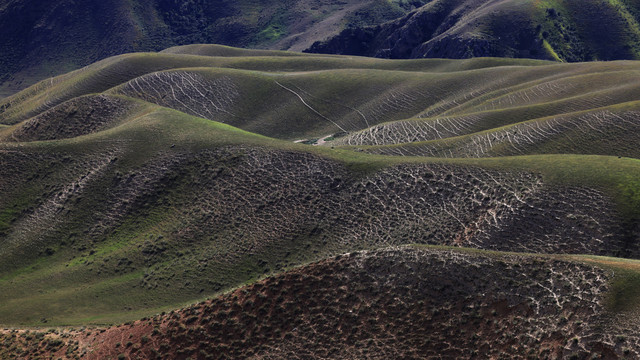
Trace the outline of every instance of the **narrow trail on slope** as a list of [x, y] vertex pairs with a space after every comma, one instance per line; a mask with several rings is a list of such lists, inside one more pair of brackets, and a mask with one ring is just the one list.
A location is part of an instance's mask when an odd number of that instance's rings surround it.
[[305, 90], [299, 87], [300, 86], [292, 85], [296, 88], [303, 93], [312, 98], [319, 100], [323, 102], [340, 106], [348, 109], [353, 111], [359, 115], [363, 119], [366, 126], [368, 128], [371, 126], [367, 120], [365, 115], [359, 110], [356, 108], [351, 107], [340, 103], [328, 100], [314, 96]]
[[286, 90], [290, 92], [299, 98], [303, 104], [313, 112], [324, 119], [330, 122], [340, 129], [341, 131], [346, 132], [348, 132], [346, 130], [339, 125], [334, 121], [328, 118], [317, 111], [312, 107], [305, 102], [305, 101], [298, 93], [291, 89], [281, 84], [277, 81], [275, 81], [276, 84]]

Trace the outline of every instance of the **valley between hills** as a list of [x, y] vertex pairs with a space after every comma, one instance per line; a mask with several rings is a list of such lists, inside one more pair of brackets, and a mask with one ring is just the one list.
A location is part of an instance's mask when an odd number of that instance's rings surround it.
[[234, 48], [217, 45], [185, 45], [154, 53], [131, 53], [112, 57], [39, 83], [0, 101], [0, 326], [0, 358], [174, 359], [478, 358], [531, 359], [640, 358], [640, 317], [640, 63], [635, 61], [563, 63], [541, 60], [495, 58], [394, 60]]

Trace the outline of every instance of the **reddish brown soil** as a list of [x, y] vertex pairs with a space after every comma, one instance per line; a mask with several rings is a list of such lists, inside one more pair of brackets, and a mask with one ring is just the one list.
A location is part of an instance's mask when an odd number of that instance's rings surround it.
[[378, 251], [355, 253], [316, 263], [272, 277], [212, 300], [183, 309], [115, 327], [62, 333], [63, 344], [47, 352], [47, 342], [29, 343], [21, 332], [11, 340], [11, 332], [5, 332], [2, 339], [7, 349], [24, 348], [19, 358], [49, 357], [100, 359], [237, 359], [241, 358], [278, 359], [370, 358], [375, 359], [404, 358], [471, 358], [484, 359], [571, 358], [582, 359], [591, 356], [607, 359], [637, 356], [640, 350], [638, 334], [631, 328], [617, 328], [601, 305], [612, 273], [586, 265], [540, 257], [513, 255], [489, 255], [466, 252], [405, 247]]

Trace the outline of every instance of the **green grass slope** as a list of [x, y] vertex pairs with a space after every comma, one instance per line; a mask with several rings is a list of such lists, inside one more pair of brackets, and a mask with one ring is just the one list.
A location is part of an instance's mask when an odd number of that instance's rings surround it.
[[[371, 153], [408, 156], [426, 156], [452, 158], [463, 157], [487, 157], [535, 154], [573, 153], [578, 154], [601, 154], [634, 158], [640, 158], [640, 153], [636, 145], [640, 139], [637, 132], [640, 128], [638, 103], [633, 102], [609, 107], [558, 116], [542, 118], [459, 136], [454, 135], [446, 130], [455, 130], [456, 121], [448, 118], [424, 121], [395, 122], [376, 129], [383, 130], [377, 132], [364, 130], [351, 137], [338, 139], [333, 145], [340, 143], [361, 143], [365, 141], [384, 144], [389, 142], [393, 145], [358, 145], [358, 149]], [[419, 141], [425, 138], [438, 140]]]
[[[0, 315], [5, 323], [46, 324], [100, 323], [131, 319], [165, 307], [204, 297], [287, 267], [351, 250], [407, 243], [445, 244], [490, 249], [553, 253], [560, 252], [640, 257], [637, 238], [638, 185], [633, 175], [640, 170], [637, 160], [571, 157], [531, 159], [531, 167], [520, 161], [450, 162], [374, 157], [277, 141], [159, 107], [113, 128], [71, 139], [1, 144], [3, 175], [1, 218], [0, 281], [3, 287]], [[618, 172], [602, 171], [595, 180], [580, 176], [608, 162]], [[558, 168], [561, 175], [544, 172], [545, 168]]]
[[[218, 294], [273, 273], [345, 252], [409, 244], [424, 244], [550, 254], [558, 253], [640, 258], [640, 161], [610, 155], [622, 150], [632, 156], [633, 126], [619, 130], [618, 116], [635, 127], [634, 83], [626, 81], [639, 65], [634, 62], [571, 64], [496, 59], [395, 61], [334, 56], [285, 56], [216, 47], [199, 47], [194, 54], [135, 54], [118, 56], [34, 86], [0, 103], [0, 200], [0, 318], [3, 325], [100, 324], [128, 321]], [[335, 141], [355, 138], [373, 129], [397, 124], [422, 123], [422, 130], [445, 116], [454, 119], [476, 116], [473, 125], [436, 142], [461, 155], [448, 159], [444, 150], [435, 157], [383, 156], [327, 146], [312, 147], [290, 141], [343, 132]], [[517, 132], [533, 139], [521, 153], [498, 144], [476, 158], [471, 145], [488, 136], [512, 136]], [[401, 130], [383, 139], [400, 139], [379, 149], [420, 147], [425, 143], [408, 144]]]
[[35, 115], [49, 108], [74, 97], [103, 91], [141, 76], [158, 71], [182, 68], [204, 67], [227, 68], [267, 72], [301, 72], [342, 69], [369, 69], [434, 72], [450, 72], [468, 69], [517, 65], [532, 66], [544, 64], [544, 62], [503, 60], [499, 59], [476, 59], [459, 62], [453, 62], [445, 60], [415, 61], [410, 60], [399, 63], [365, 58], [353, 59], [346, 57], [326, 57], [322, 56], [304, 57], [260, 56], [263, 52], [251, 51], [243, 51], [250, 56], [216, 57], [145, 53], [121, 55], [104, 60], [77, 71], [41, 82], [19, 93], [0, 102], [1, 122], [11, 124]]
[[[193, 115], [227, 123], [263, 135], [291, 140], [318, 137], [339, 132], [350, 134], [336, 144], [363, 145], [423, 141], [444, 136], [458, 136], [528, 120], [620, 104], [637, 99], [637, 84], [633, 81], [638, 65], [632, 62], [559, 65], [528, 60], [474, 59], [461, 61], [445, 60], [410, 60], [398, 62], [361, 58], [310, 56], [264, 56], [263, 52], [243, 50], [237, 53], [243, 56], [205, 56], [169, 54], [133, 54], [111, 58], [70, 74], [40, 83], [0, 103], [0, 122], [14, 125], [75, 97], [102, 92], [127, 95], [160, 105], [175, 108]], [[416, 131], [416, 136], [395, 138], [394, 134], [384, 135], [386, 129], [402, 132], [404, 118], [425, 118], [422, 128], [432, 127], [429, 122], [439, 122], [446, 116], [440, 130], [433, 134]], [[208, 46], [209, 52], [229, 52], [228, 48]], [[377, 124], [402, 119], [402, 125]]]
[[153, 108], [149, 105], [126, 98], [102, 95], [88, 95], [72, 99], [48, 110], [14, 127], [4, 135], [0, 135], [2, 141], [24, 142], [48, 140], [55, 140], [75, 137], [105, 130], [118, 125], [123, 122], [145, 114]]

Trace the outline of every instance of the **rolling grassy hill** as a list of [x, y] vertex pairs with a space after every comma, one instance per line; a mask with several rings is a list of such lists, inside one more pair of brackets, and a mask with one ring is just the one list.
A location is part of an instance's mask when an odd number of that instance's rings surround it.
[[[640, 258], [640, 163], [637, 152], [636, 62], [558, 64], [546, 61], [488, 58], [461, 60], [393, 60], [249, 50], [200, 45], [173, 48], [164, 52], [120, 55], [39, 83], [0, 102], [0, 323], [7, 326], [103, 325], [133, 321], [165, 311], [165, 315], [110, 329], [40, 333], [6, 330], [0, 335], [7, 352], [27, 358], [46, 353], [62, 357], [149, 357], [155, 351], [180, 358], [216, 355], [286, 358], [295, 354], [322, 357], [366, 357], [365, 351], [387, 357], [399, 346], [398, 355], [447, 351], [454, 358], [475, 348], [483, 354], [581, 354], [591, 350], [618, 356], [633, 354], [637, 324], [625, 321], [640, 291], [635, 260]], [[323, 299], [333, 292], [360, 286], [365, 290], [317, 304], [317, 311], [331, 313], [314, 348], [308, 344], [314, 312], [301, 317], [295, 330], [276, 321], [301, 315], [286, 304], [301, 302], [284, 294], [295, 293], [319, 271], [332, 275], [307, 294]], [[486, 348], [468, 340], [442, 348], [429, 347], [455, 328], [493, 310], [499, 316], [476, 333], [478, 339], [493, 342], [491, 333], [510, 331]], [[393, 314], [394, 327], [379, 312], [340, 316], [346, 308], [360, 309], [365, 304], [380, 303], [387, 315], [406, 311], [430, 315], [412, 336], [413, 322]], [[418, 300], [439, 262], [453, 280], [466, 273], [470, 280], [443, 284], [427, 297], [433, 306]], [[376, 269], [388, 267], [401, 257], [408, 267], [371, 272], [382, 278], [362, 278], [354, 271], [370, 261]], [[361, 345], [349, 348], [329, 340], [337, 323]], [[455, 320], [443, 323], [444, 299], [459, 294]], [[397, 274], [398, 280], [370, 299], [361, 298], [380, 286], [385, 274]], [[271, 300], [263, 325], [255, 322], [263, 315], [258, 288]], [[401, 306], [384, 294], [409, 291]], [[205, 348], [172, 354], [178, 343], [189, 349], [203, 342]], [[424, 278], [412, 280], [411, 271], [425, 268]], [[474, 249], [413, 248], [412, 244]], [[563, 280], [557, 283], [545, 272], [549, 266]], [[334, 256], [364, 250], [364, 254], [340, 259]], [[197, 308], [175, 310], [214, 297]], [[301, 278], [301, 283], [277, 282], [288, 278]], [[547, 302], [536, 305], [525, 300], [541, 298]], [[515, 321], [528, 325], [517, 329], [508, 327]], [[513, 255], [504, 252], [534, 253], [543, 255]], [[214, 316], [223, 322], [207, 326]], [[594, 305], [588, 310], [575, 299]], [[255, 344], [242, 340], [255, 334]], [[276, 276], [236, 291], [268, 276]], [[425, 331], [434, 337], [417, 339]], [[560, 315], [568, 320], [551, 324]]]

